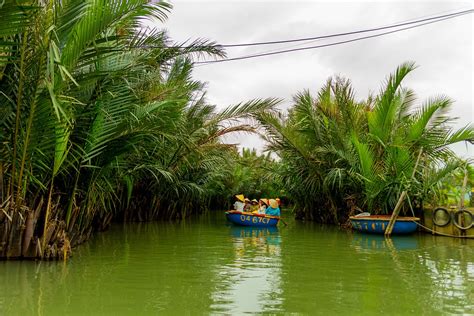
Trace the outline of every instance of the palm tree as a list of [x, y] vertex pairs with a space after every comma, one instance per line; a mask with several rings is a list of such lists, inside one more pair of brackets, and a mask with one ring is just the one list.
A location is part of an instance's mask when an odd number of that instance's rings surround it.
[[[401, 87], [402, 80], [415, 68], [413, 63], [404, 63], [387, 80], [379, 95], [360, 102], [356, 101], [349, 81], [341, 78], [330, 79], [315, 98], [308, 91], [295, 95], [295, 103], [286, 117], [269, 114], [263, 114], [258, 117], [268, 135], [269, 149], [279, 154], [285, 167], [283, 177], [284, 185], [293, 199], [300, 216], [326, 222], [342, 222], [352, 210], [358, 207], [377, 213], [390, 213], [401, 191], [407, 189], [411, 197], [424, 198], [444, 176], [456, 169], [462, 164], [448, 146], [461, 141], [472, 141], [474, 137], [473, 127], [469, 126], [454, 131], [450, 125], [454, 119], [446, 115], [452, 102], [446, 97], [435, 98], [414, 109], [414, 91]], [[417, 158], [421, 150], [422, 156], [420, 165], [412, 178]], [[436, 171], [428, 177], [421, 172], [428, 168]]]
[[[363, 179], [367, 204], [369, 208], [379, 212], [387, 213], [393, 208], [400, 192], [407, 188], [411, 195], [423, 199], [422, 192], [429, 190], [445, 176], [463, 165], [448, 146], [461, 141], [472, 141], [474, 137], [474, 131], [471, 125], [454, 131], [450, 126], [454, 119], [446, 115], [452, 103], [450, 99], [444, 96], [432, 98], [413, 111], [414, 93], [401, 87], [402, 80], [415, 68], [413, 63], [406, 63], [398, 67], [395, 73], [389, 77], [383, 90], [375, 100], [373, 108], [368, 114], [368, 137], [363, 141], [359, 141], [357, 136], [352, 137], [358, 154], [359, 176]], [[429, 167], [437, 169], [435, 175], [430, 178], [423, 177], [422, 170]], [[415, 170], [418, 153], [422, 153], [422, 160], [421, 167]], [[410, 176], [415, 173], [414, 179]]]
[[213, 171], [214, 179], [208, 183], [206, 190], [210, 196], [209, 208], [218, 209], [220, 210], [229, 208], [233, 201], [233, 196], [237, 193], [241, 193], [251, 199], [284, 197], [285, 193], [282, 189], [280, 182], [279, 171], [280, 163], [272, 158], [269, 153], [265, 154], [258, 154], [255, 149], [248, 149], [244, 148], [240, 151], [234, 148], [228, 155], [224, 156], [224, 163], [218, 165]]
[[186, 106], [179, 117], [175, 117], [174, 122], [175, 126], [165, 129], [169, 136], [162, 142], [150, 144], [154, 147], [147, 150], [151, 154], [143, 165], [149, 173], [136, 175], [134, 192], [137, 192], [132, 200], [132, 206], [127, 206], [124, 211], [126, 219], [141, 220], [147, 220], [159, 218], [180, 218], [210, 206], [211, 200], [226, 199], [230, 194], [228, 185], [233, 173], [235, 146], [221, 143], [220, 137], [232, 132], [253, 132], [255, 128], [236, 120], [246, 116], [255, 115], [259, 112], [271, 110], [278, 101], [274, 99], [256, 100], [229, 107], [218, 113], [215, 106], [207, 105], [203, 98], [199, 98]]
[[[225, 56], [220, 46], [205, 40], [197, 40], [189, 44], [173, 43], [163, 30], [141, 28], [143, 20], [162, 21], [171, 7], [166, 3], [141, 0], [35, 1], [25, 3], [6, 0], [0, 8], [0, 91], [0, 195], [0, 227], [3, 246], [0, 257], [56, 257], [67, 251], [70, 244], [75, 245], [87, 239], [95, 225], [102, 226], [112, 217], [110, 210], [121, 205], [123, 195], [129, 198], [135, 183], [153, 174], [154, 184], [158, 187], [175, 183], [174, 190], [186, 190], [187, 165], [190, 159], [198, 160], [208, 154], [210, 162], [224, 146], [218, 142], [218, 136], [233, 131], [250, 129], [245, 125], [222, 126], [226, 121], [271, 108], [276, 100], [259, 100], [232, 107], [221, 113], [214, 113], [215, 107], [192, 105], [193, 101], [202, 91], [202, 84], [191, 79], [192, 59], [202, 55]], [[167, 162], [162, 153], [176, 152]], [[190, 125], [195, 118], [198, 125]], [[197, 187], [195, 182], [187, 187]], [[203, 113], [193, 111], [199, 108]]]

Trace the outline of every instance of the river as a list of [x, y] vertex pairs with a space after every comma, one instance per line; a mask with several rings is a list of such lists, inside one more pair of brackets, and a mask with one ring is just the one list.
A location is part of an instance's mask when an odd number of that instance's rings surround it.
[[166, 222], [115, 224], [109, 231], [97, 234], [88, 242], [74, 250], [74, 256], [66, 262], [0, 261], [0, 315], [127, 315], [160, 314], [181, 315], [263, 313], [283, 313], [321, 315], [422, 314], [426, 315], [447, 314], [474, 314], [474, 240], [461, 240], [422, 234], [404, 237], [395, 237], [387, 241], [383, 237], [349, 232], [335, 227], [291, 221], [275, 229], [253, 229], [231, 226], [226, 223], [222, 211], [179, 222]]

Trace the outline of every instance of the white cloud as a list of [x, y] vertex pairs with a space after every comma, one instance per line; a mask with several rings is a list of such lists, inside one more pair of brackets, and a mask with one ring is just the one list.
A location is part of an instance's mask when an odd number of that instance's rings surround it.
[[[368, 40], [326, 48], [231, 62], [219, 63], [196, 68], [194, 76], [199, 80], [208, 82], [208, 99], [221, 107], [255, 98], [276, 97], [285, 99], [288, 105], [293, 94], [304, 89], [316, 92], [329, 76], [340, 75], [350, 78], [358, 95], [361, 99], [371, 92], [377, 92], [386, 76], [404, 61], [415, 61], [420, 67], [406, 79], [405, 85], [416, 91], [420, 103], [430, 97], [443, 94], [455, 100], [452, 113], [460, 118], [456, 127], [474, 122], [473, 96], [473, 18], [471, 14], [465, 16], [402, 32]], [[472, 3], [451, 1], [437, 2], [423, 1], [395, 2], [385, 1], [373, 2], [365, 1], [351, 2], [333, 1], [329, 2], [261, 1], [173, 1], [174, 8], [165, 26], [174, 40], [179, 41], [195, 38], [206, 38], [225, 44], [307, 37], [380, 26], [436, 14], [444, 14], [472, 8]], [[228, 48], [228, 57], [233, 57], [271, 50], [276, 47]], [[234, 139], [249, 147], [261, 147], [259, 140], [252, 136], [242, 135]], [[453, 148], [462, 155], [474, 156], [473, 145], [460, 145]], [[295, 44], [287, 44], [281, 47], [295, 46]]]

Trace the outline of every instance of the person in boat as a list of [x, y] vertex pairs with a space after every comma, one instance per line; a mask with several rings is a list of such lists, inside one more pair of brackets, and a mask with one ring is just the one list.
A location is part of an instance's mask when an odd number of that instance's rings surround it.
[[275, 199], [270, 199], [268, 203], [269, 203], [268, 207], [266, 208], [265, 213], [267, 215], [276, 216], [280, 216], [281, 211], [280, 210], [278, 203]]
[[259, 214], [265, 214], [265, 212], [269, 202], [268, 203], [268, 199], [262, 198], [261, 200], [260, 198], [259, 205], [260, 205], [259, 208]]
[[281, 206], [281, 202], [280, 198], [277, 197], [275, 200], [277, 201], [279, 208]]
[[252, 199], [254, 200], [251, 200], [250, 212], [254, 213], [258, 213], [259, 208], [259, 204], [257, 200], [256, 199]]
[[251, 202], [249, 198], [245, 198], [244, 201], [244, 211], [246, 212], [250, 212], [251, 210]]
[[244, 201], [245, 203], [244, 195], [242, 194], [237, 194], [239, 195], [235, 195], [236, 201], [234, 204], [234, 209], [237, 211], [243, 212], [244, 210]]

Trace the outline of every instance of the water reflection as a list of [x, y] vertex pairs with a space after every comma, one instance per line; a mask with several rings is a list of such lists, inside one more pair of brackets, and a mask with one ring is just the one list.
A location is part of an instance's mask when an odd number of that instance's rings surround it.
[[263, 228], [231, 226], [228, 230], [232, 239], [234, 256], [232, 261], [218, 269], [218, 273], [224, 281], [217, 289], [213, 296], [215, 303], [211, 306], [212, 310], [221, 312], [238, 313], [273, 312], [280, 310], [281, 300], [281, 251], [280, 247], [281, 239], [278, 228], [274, 227]]
[[238, 226], [231, 226], [230, 231], [233, 238], [233, 244], [237, 254], [238, 259], [245, 261], [245, 260], [249, 259], [248, 254], [257, 252], [261, 255], [280, 255], [280, 248], [281, 238], [277, 227], [266, 227], [266, 228]]
[[371, 255], [372, 262], [386, 256], [389, 260], [387, 267], [389, 271], [403, 286], [403, 291], [425, 303], [418, 307], [421, 313], [434, 312], [461, 314], [469, 314], [474, 313], [474, 247], [474, 240], [467, 240], [425, 235], [395, 236], [388, 238], [382, 236], [366, 234], [354, 234], [351, 241], [351, 245], [359, 254]]
[[351, 244], [357, 251], [362, 253], [367, 252], [377, 251], [392, 250], [413, 250], [418, 248], [418, 239], [415, 235], [403, 236], [394, 236], [390, 238], [386, 238], [382, 235], [354, 233], [352, 236]]
[[117, 225], [108, 232], [98, 235], [75, 251], [74, 256], [70, 262], [0, 262], [0, 315], [94, 315], [205, 314], [280, 313], [313, 315], [378, 314], [474, 314], [474, 240], [463, 240], [425, 235], [415, 235], [385, 240], [382, 236], [355, 234], [329, 226], [290, 222], [288, 227], [278, 229], [226, 226], [222, 213], [212, 217], [177, 223], [160, 223]]
[[474, 314], [474, 240], [462, 239], [456, 239], [447, 237], [435, 236], [428, 236], [420, 240], [424, 247], [418, 257], [419, 264], [423, 266], [424, 270], [431, 281], [432, 287], [425, 293], [427, 298], [437, 309], [456, 314]]

